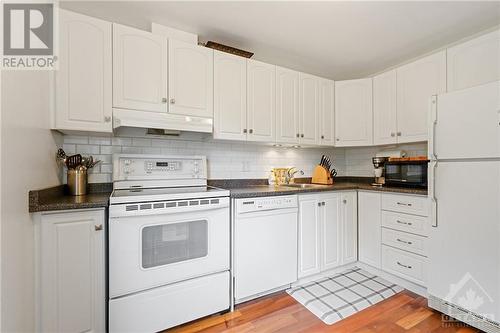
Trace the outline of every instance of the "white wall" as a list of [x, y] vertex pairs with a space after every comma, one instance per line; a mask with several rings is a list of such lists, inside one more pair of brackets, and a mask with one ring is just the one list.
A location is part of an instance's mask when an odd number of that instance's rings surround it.
[[2, 75], [1, 136], [1, 224], [1, 302], [1, 332], [34, 332], [34, 225], [28, 210], [28, 190], [52, 186], [59, 184], [58, 170], [54, 160], [57, 142], [63, 138], [49, 130], [49, 73], [41, 71], [3, 71]]

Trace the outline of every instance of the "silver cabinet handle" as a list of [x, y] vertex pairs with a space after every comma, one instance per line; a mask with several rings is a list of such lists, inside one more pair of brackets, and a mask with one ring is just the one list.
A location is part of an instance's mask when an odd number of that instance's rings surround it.
[[397, 136], [401, 136], [402, 134], [402, 132], [397, 132]]
[[253, 129], [250, 129], [249, 132], [251, 135], [253, 133]]
[[99, 231], [103, 230], [103, 225], [101, 224], [97, 225], [95, 225], [95, 231]]
[[298, 139], [300, 136], [300, 134], [297, 133], [296, 136]]
[[162, 103], [165, 104], [166, 104], [168, 100], [166, 99], [168, 98], [163, 97], [161, 100]]
[[397, 223], [410, 226], [413, 224], [410, 222], [406, 222], [398, 220], [396, 220]]
[[322, 202], [322, 206], [325, 206], [326, 203], [324, 202]]
[[392, 136], [390, 137], [395, 137], [395, 133], [393, 132], [392, 131], [390, 135]]
[[413, 205], [410, 203], [397, 202], [397, 205], [404, 206], [412, 207], [411, 206]]
[[173, 98], [170, 99], [170, 104], [175, 104], [175, 99]]
[[243, 129], [243, 133], [247, 133], [247, 129]]
[[347, 200], [345, 198], [343, 201], [343, 204], [347, 204]]
[[323, 203], [319, 202], [318, 203], [318, 207], [321, 207], [321, 204]]
[[412, 245], [412, 242], [410, 241], [405, 241], [401, 239], [397, 238], [396, 240], [399, 242], [409, 245]]
[[304, 136], [304, 134], [301, 134], [301, 138], [305, 137]]
[[111, 121], [111, 117], [109, 116], [105, 116], [104, 119], [105, 122], [108, 123]]
[[340, 141], [340, 139], [338, 138], [336, 138], [336, 141]]
[[398, 261], [397, 264], [402, 267], [409, 269], [412, 269], [412, 266], [403, 264]]
[[321, 135], [321, 139], [324, 139], [324, 135]]

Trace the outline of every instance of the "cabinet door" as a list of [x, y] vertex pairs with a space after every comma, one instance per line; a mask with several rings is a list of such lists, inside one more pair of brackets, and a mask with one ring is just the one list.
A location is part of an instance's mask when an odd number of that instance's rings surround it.
[[104, 210], [85, 211], [60, 213], [42, 215], [38, 225], [40, 248], [40, 285], [41, 317], [40, 327], [42, 332], [105, 332], [105, 282], [105, 250], [104, 246], [105, 232]]
[[275, 84], [276, 66], [252, 60], [248, 60], [247, 65], [247, 114], [248, 134], [247, 139], [251, 141], [275, 142], [275, 121], [276, 113]]
[[276, 142], [295, 144], [299, 142], [299, 100], [299, 73], [285, 68], [277, 67], [276, 70]]
[[300, 138], [299, 142], [302, 144], [317, 144], [318, 140], [319, 101], [319, 78], [305, 73], [299, 73], [299, 118]]
[[411, 142], [424, 141], [428, 140], [428, 115], [431, 96], [437, 94], [442, 93], [446, 91], [446, 53], [443, 51], [406, 65], [397, 69], [397, 98], [398, 142], [402, 143]]
[[241, 57], [218, 51], [214, 51], [214, 138], [218, 139], [241, 140], [246, 140], [247, 133], [246, 120], [246, 59]]
[[374, 144], [390, 144], [397, 143], [397, 111], [396, 106], [397, 102], [396, 93], [396, 88], [397, 84], [396, 77], [396, 70], [387, 72], [373, 78], [373, 89], [374, 139]]
[[342, 225], [342, 245], [343, 243], [342, 252], [342, 264], [348, 264], [357, 261], [357, 192], [346, 192], [341, 194], [342, 208], [341, 207]]
[[209, 118], [213, 118], [213, 50], [205, 47], [171, 39], [168, 41], [168, 73], [169, 95], [169, 113], [183, 115], [202, 117]]
[[166, 41], [164, 37], [140, 30], [117, 24], [113, 24], [113, 107], [119, 108], [161, 112], [166, 112], [166, 101], [167, 93], [166, 78], [167, 64]]
[[60, 10], [60, 27], [59, 31], [60, 39], [59, 69], [55, 71], [56, 93], [55, 128], [62, 130], [93, 131], [98, 132], [112, 132], [111, 118], [112, 114], [112, 23], [64, 10]]
[[319, 144], [327, 146], [333, 146], [335, 141], [334, 136], [334, 92], [335, 88], [334, 81], [322, 79], [319, 84], [320, 84], [320, 93], [319, 91], [320, 99], [319, 108], [320, 112], [319, 121]]
[[372, 102], [372, 79], [366, 79], [343, 81], [335, 81], [335, 124], [336, 146], [366, 146], [372, 144], [373, 125]]
[[500, 80], [500, 29], [453, 47], [447, 49], [447, 79], [448, 91], [458, 90], [484, 84], [493, 81]]
[[316, 196], [304, 196], [299, 198], [299, 255], [298, 276], [299, 278], [315, 274], [320, 272], [320, 222], [318, 201]]
[[319, 200], [321, 203], [321, 219], [322, 223], [321, 227], [322, 245], [321, 268], [323, 270], [331, 269], [339, 266], [341, 249], [340, 242], [342, 238], [341, 235], [341, 215], [340, 194], [327, 194], [321, 196]]
[[359, 261], [363, 262], [377, 268], [380, 268], [381, 262], [381, 193], [362, 192], [358, 192], [358, 206], [359, 238]]

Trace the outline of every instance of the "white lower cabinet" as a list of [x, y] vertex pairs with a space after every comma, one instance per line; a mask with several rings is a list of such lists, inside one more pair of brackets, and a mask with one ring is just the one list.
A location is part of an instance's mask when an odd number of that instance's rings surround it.
[[374, 192], [358, 192], [358, 215], [359, 237], [359, 261], [368, 264], [377, 268], [380, 268], [381, 262], [381, 194]]
[[41, 332], [105, 332], [105, 299], [106, 295], [105, 262], [105, 210], [100, 208], [95, 210], [63, 211], [52, 213], [42, 213], [36, 216], [37, 262], [38, 275], [37, 288], [37, 329]]
[[341, 264], [346, 264], [356, 262], [358, 259], [358, 227], [357, 204], [357, 192], [345, 192], [341, 193], [341, 231], [342, 229], [341, 240], [342, 247], [341, 256]]
[[299, 196], [299, 252], [298, 277], [303, 278], [345, 264], [357, 261], [357, 192], [332, 192], [319, 194], [307, 194]]

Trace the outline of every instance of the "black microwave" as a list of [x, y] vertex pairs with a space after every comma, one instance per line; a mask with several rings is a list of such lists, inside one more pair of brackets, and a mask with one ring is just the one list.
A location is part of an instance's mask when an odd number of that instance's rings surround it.
[[389, 186], [399, 186], [421, 188], [427, 188], [428, 182], [428, 160], [420, 160], [416, 161], [389, 161], [385, 163], [385, 184]]

